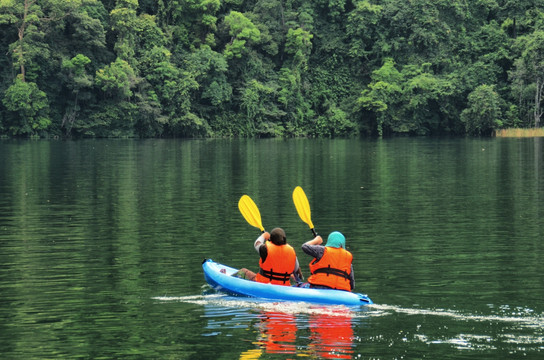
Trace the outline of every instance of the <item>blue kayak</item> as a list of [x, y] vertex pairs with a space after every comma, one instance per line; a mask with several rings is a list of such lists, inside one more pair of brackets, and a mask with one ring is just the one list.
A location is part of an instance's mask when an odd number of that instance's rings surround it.
[[353, 305], [365, 305], [374, 304], [368, 296], [363, 294], [331, 289], [320, 289], [306, 288], [291, 286], [283, 286], [256, 282], [231, 276], [239, 270], [216, 262], [210, 259], [206, 259], [202, 264], [205, 278], [208, 283], [216, 290], [228, 293], [233, 295], [258, 298], [281, 301], [298, 301], [322, 304]]

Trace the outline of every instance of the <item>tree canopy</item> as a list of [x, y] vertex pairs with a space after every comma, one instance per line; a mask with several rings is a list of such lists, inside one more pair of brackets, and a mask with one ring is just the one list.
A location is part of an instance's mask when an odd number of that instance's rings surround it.
[[299, 136], [326, 137], [407, 135], [488, 135], [503, 127], [540, 127], [544, 100], [544, 1], [479, 0], [178, 0], [0, 0], [0, 136], [119, 137], [282, 137]]

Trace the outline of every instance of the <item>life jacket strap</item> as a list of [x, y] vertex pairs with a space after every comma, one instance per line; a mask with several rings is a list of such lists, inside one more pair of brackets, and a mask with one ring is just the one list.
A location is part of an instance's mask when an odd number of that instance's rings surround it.
[[327, 276], [332, 275], [338, 276], [342, 278], [344, 278], [348, 280], [350, 279], [349, 274], [348, 272], [339, 269], [333, 268], [331, 268], [329, 264], [328, 266], [329, 267], [316, 269], [312, 274], [323, 273], [327, 274]]
[[260, 267], [259, 273], [263, 276], [271, 280], [286, 282], [288, 281], [290, 277], [290, 273], [282, 273], [274, 272], [273, 269], [269, 271], [270, 270], [265, 270], [261, 268]]

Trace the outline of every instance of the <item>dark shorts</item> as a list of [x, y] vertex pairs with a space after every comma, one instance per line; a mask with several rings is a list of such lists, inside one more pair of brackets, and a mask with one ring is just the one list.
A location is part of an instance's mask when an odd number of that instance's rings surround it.
[[331, 289], [330, 287], [319, 285], [313, 285], [307, 282], [303, 282], [305, 283], [298, 283], [295, 285], [296, 287], [307, 288], [326, 289]]

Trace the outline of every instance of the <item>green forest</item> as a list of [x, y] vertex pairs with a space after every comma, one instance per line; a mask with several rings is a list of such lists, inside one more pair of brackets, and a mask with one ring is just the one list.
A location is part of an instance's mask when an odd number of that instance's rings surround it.
[[71, 138], [100, 137], [328, 137], [415, 135], [464, 135], [487, 136], [502, 128], [537, 128], [541, 126], [544, 79], [544, 0], [170, 0], [0, 0], [0, 137], [48, 137]]

